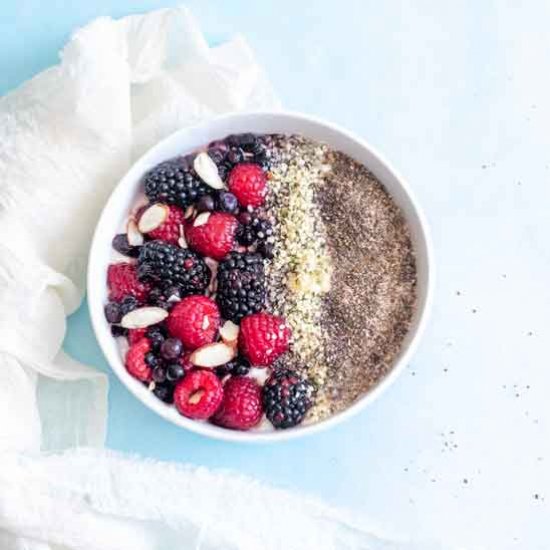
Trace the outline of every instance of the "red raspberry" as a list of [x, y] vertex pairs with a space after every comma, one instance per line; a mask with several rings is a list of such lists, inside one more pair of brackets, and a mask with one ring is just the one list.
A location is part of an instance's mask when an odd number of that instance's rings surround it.
[[136, 329], [129, 329], [128, 332], [128, 341], [130, 345], [132, 345], [136, 343], [146, 335], [147, 330], [144, 328], [140, 328]]
[[185, 222], [184, 211], [179, 207], [172, 205], [166, 205], [169, 210], [169, 214], [163, 223], [158, 227], [146, 234], [152, 239], [157, 240], [162, 240], [177, 245], [180, 237], [180, 227], [185, 227]]
[[236, 196], [241, 206], [248, 206], [257, 207], [264, 204], [267, 191], [267, 181], [265, 173], [259, 165], [250, 163], [242, 163], [234, 167], [229, 174], [228, 185], [230, 192]]
[[240, 325], [239, 340], [239, 346], [242, 354], [255, 366], [269, 366], [281, 355], [288, 350], [289, 342], [291, 335], [291, 330], [286, 324], [284, 318], [265, 313], [256, 313], [243, 318]]
[[181, 340], [184, 346], [188, 350], [193, 350], [213, 342], [216, 338], [220, 323], [220, 314], [217, 304], [210, 298], [200, 295], [192, 295], [184, 298], [174, 306], [167, 320], [167, 326], [171, 335]]
[[149, 352], [151, 347], [148, 339], [143, 337], [130, 347], [126, 355], [125, 364], [127, 371], [134, 377], [142, 381], [146, 382], [151, 380], [152, 372], [151, 368], [145, 363], [145, 355]]
[[261, 388], [254, 379], [241, 376], [236, 376], [229, 379], [223, 388], [224, 392], [222, 404], [214, 416], [212, 421], [217, 425], [232, 429], [241, 430], [247, 430], [255, 426], [261, 421], [263, 414], [261, 394]]
[[187, 373], [195, 368], [195, 366], [190, 360], [191, 352], [184, 352], [180, 357], [179, 362], [184, 369], [185, 373]]
[[235, 241], [235, 237], [238, 227], [238, 222], [234, 216], [227, 213], [216, 212], [209, 215], [206, 223], [197, 226], [191, 223], [186, 226], [186, 237], [189, 247], [202, 255], [218, 260], [222, 260], [234, 247]]
[[150, 290], [149, 285], [139, 281], [137, 277], [137, 271], [134, 264], [126, 263], [109, 264], [107, 276], [107, 282], [109, 290], [109, 299], [115, 301], [121, 301], [125, 296], [130, 295], [134, 296], [139, 301], [144, 303]]
[[204, 370], [196, 370], [187, 374], [176, 387], [174, 393], [174, 403], [180, 414], [189, 418], [205, 420], [212, 416], [221, 404], [223, 397], [223, 389], [221, 383], [217, 377], [213, 372]]

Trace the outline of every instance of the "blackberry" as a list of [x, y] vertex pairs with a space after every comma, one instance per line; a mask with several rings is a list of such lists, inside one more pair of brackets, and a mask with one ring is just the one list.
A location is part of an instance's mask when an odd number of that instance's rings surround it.
[[238, 322], [247, 315], [261, 311], [264, 307], [266, 298], [264, 265], [261, 257], [257, 254], [232, 252], [226, 260], [220, 262], [218, 269], [218, 284], [216, 298], [223, 318]]
[[185, 207], [193, 203], [208, 192], [210, 188], [200, 178], [195, 172], [191, 166], [191, 162], [186, 159], [173, 159], [162, 163], [151, 170], [145, 175], [144, 184], [145, 193], [151, 202], [161, 202], [177, 205], [181, 207]]
[[159, 240], [149, 242], [142, 246], [138, 260], [138, 278], [143, 281], [150, 281], [165, 289], [172, 287], [178, 287], [181, 297], [191, 294], [202, 294], [210, 283], [211, 271], [202, 258], [189, 249], [185, 249]]
[[268, 419], [276, 429], [286, 429], [297, 425], [301, 423], [306, 413], [312, 405], [312, 398], [314, 390], [313, 385], [307, 380], [298, 375], [298, 374], [287, 369], [282, 369], [274, 372], [266, 382], [262, 390], [262, 399], [264, 408]]
[[243, 357], [238, 357], [233, 360], [225, 364], [220, 366], [215, 369], [216, 374], [221, 378], [227, 375], [233, 375], [244, 376], [248, 374], [251, 367], [249, 361]]
[[237, 238], [240, 244], [245, 246], [249, 246], [257, 242], [259, 243], [266, 242], [273, 234], [273, 227], [271, 222], [260, 215], [255, 215], [247, 212], [242, 214], [238, 217], [242, 224], [237, 233]]

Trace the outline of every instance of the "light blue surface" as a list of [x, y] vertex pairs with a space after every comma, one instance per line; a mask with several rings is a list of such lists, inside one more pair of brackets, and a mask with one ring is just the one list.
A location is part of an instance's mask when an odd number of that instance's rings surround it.
[[[383, 152], [409, 180], [432, 224], [439, 274], [434, 316], [413, 364], [383, 398], [354, 419], [332, 431], [303, 440], [269, 446], [242, 446], [205, 440], [166, 423], [137, 402], [111, 374], [108, 446], [149, 456], [239, 470], [274, 483], [313, 493], [362, 513], [384, 529], [483, 548], [544, 550], [550, 548], [549, 508], [550, 496], [550, 413], [547, 396], [550, 385], [547, 348], [550, 323], [549, 182], [550, 120], [549, 37], [550, 5], [546, 2], [439, 2], [319, 0], [315, 1], [188, 1], [213, 42], [243, 31], [267, 69], [286, 107], [320, 115], [357, 131]], [[75, 2], [4, 1], [0, 7], [0, 92], [5, 92], [56, 61], [56, 53], [74, 28], [101, 14], [117, 16], [178, 3], [128, 0]], [[85, 307], [70, 319], [66, 349], [82, 361], [109, 372], [92, 334]]]

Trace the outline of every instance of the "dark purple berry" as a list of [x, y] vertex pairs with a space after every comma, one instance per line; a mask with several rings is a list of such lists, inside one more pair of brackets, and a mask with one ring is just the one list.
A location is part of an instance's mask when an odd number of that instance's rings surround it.
[[196, 206], [198, 212], [207, 212], [212, 211], [216, 208], [216, 203], [214, 199], [211, 195], [204, 195], [198, 201]]
[[161, 383], [165, 382], [166, 378], [166, 370], [163, 366], [158, 366], [153, 369], [152, 376], [154, 382], [157, 383]]
[[185, 374], [185, 369], [181, 364], [177, 363], [171, 363], [167, 368], [166, 376], [168, 381], [172, 382], [176, 382], [183, 378]]
[[104, 310], [105, 316], [108, 322], [112, 324], [121, 322], [122, 315], [120, 305], [116, 302], [110, 302], [105, 305]]
[[145, 355], [144, 359], [146, 364], [153, 369], [159, 366], [160, 364], [159, 358], [157, 357], [155, 353], [151, 352], [149, 352]]
[[165, 332], [163, 328], [159, 326], [152, 326], [147, 331], [147, 336], [150, 342], [152, 351], [156, 353], [160, 351], [161, 346], [165, 339]]
[[166, 403], [169, 404], [173, 403], [173, 398], [174, 388], [171, 384], [165, 383], [160, 383], [156, 384], [154, 390], [153, 388], [153, 393], [157, 398]]
[[239, 164], [240, 163], [244, 161], [244, 152], [238, 147], [232, 147], [227, 154], [227, 161], [233, 165]]
[[122, 317], [139, 306], [138, 300], [132, 295], [128, 295], [123, 298], [119, 305], [120, 307], [120, 312]]
[[218, 197], [219, 206], [220, 210], [226, 212], [231, 213], [235, 213], [238, 209], [239, 204], [236, 196], [229, 192], [221, 191]]
[[237, 235], [237, 239], [239, 243], [245, 246], [249, 246], [253, 244], [256, 240], [256, 234], [251, 228], [245, 227], [238, 231]]
[[243, 225], [247, 225], [251, 224], [253, 220], [253, 215], [249, 212], [245, 211], [240, 213], [238, 218], [239, 222]]
[[112, 245], [115, 250], [121, 254], [129, 257], [136, 258], [139, 256], [140, 246], [133, 246], [129, 244], [128, 239], [126, 234], [118, 234], [113, 238]]
[[114, 324], [112, 325], [111, 326], [111, 333], [113, 337], [122, 337], [127, 336], [129, 330], [119, 325]]
[[168, 338], [163, 342], [161, 346], [160, 351], [162, 358], [168, 361], [175, 360], [180, 356], [183, 350], [183, 346], [182, 342], [178, 339], [174, 338]]
[[221, 164], [224, 160], [225, 159], [226, 151], [221, 148], [215, 147], [213, 147], [208, 149], [208, 154], [213, 161], [217, 165]]
[[247, 359], [243, 357], [237, 357], [237, 358], [225, 364], [220, 366], [215, 369], [217, 376], [223, 377], [229, 374], [234, 375], [240, 376], [244, 376], [248, 374], [250, 370], [251, 366]]

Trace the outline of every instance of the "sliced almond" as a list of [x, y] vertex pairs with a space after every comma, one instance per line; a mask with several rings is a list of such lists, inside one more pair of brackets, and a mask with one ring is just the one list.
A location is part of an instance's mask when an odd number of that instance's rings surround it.
[[156, 324], [164, 320], [168, 316], [168, 312], [160, 307], [146, 306], [131, 311], [124, 316], [121, 321], [121, 326], [128, 329], [143, 328]]
[[230, 344], [234, 344], [237, 342], [239, 334], [239, 326], [232, 322], [233, 321], [227, 320], [220, 329], [220, 336], [225, 343]]
[[223, 342], [218, 342], [216, 343], [208, 344], [194, 351], [189, 358], [190, 362], [199, 367], [213, 368], [224, 364], [232, 360], [236, 355], [236, 349]]
[[195, 208], [192, 206], [188, 206], [184, 214], [184, 218], [187, 219], [191, 218], [194, 214], [195, 212]]
[[210, 212], [203, 212], [197, 216], [193, 224], [194, 227], [200, 226], [206, 224], [210, 216]]
[[143, 233], [147, 233], [159, 227], [167, 218], [169, 214], [169, 207], [163, 204], [155, 203], [145, 210], [140, 217], [138, 224], [138, 229]]
[[199, 403], [201, 399], [205, 392], [204, 390], [200, 389], [199, 390], [195, 392], [189, 397], [188, 402], [190, 404], [195, 404]]
[[139, 246], [143, 245], [144, 240], [143, 235], [139, 230], [137, 225], [134, 219], [130, 219], [127, 224], [127, 237], [128, 243], [132, 246]]
[[217, 166], [206, 152], [201, 152], [194, 158], [193, 167], [201, 179], [208, 185], [213, 188], [218, 190], [224, 188], [224, 184], [219, 174]]

